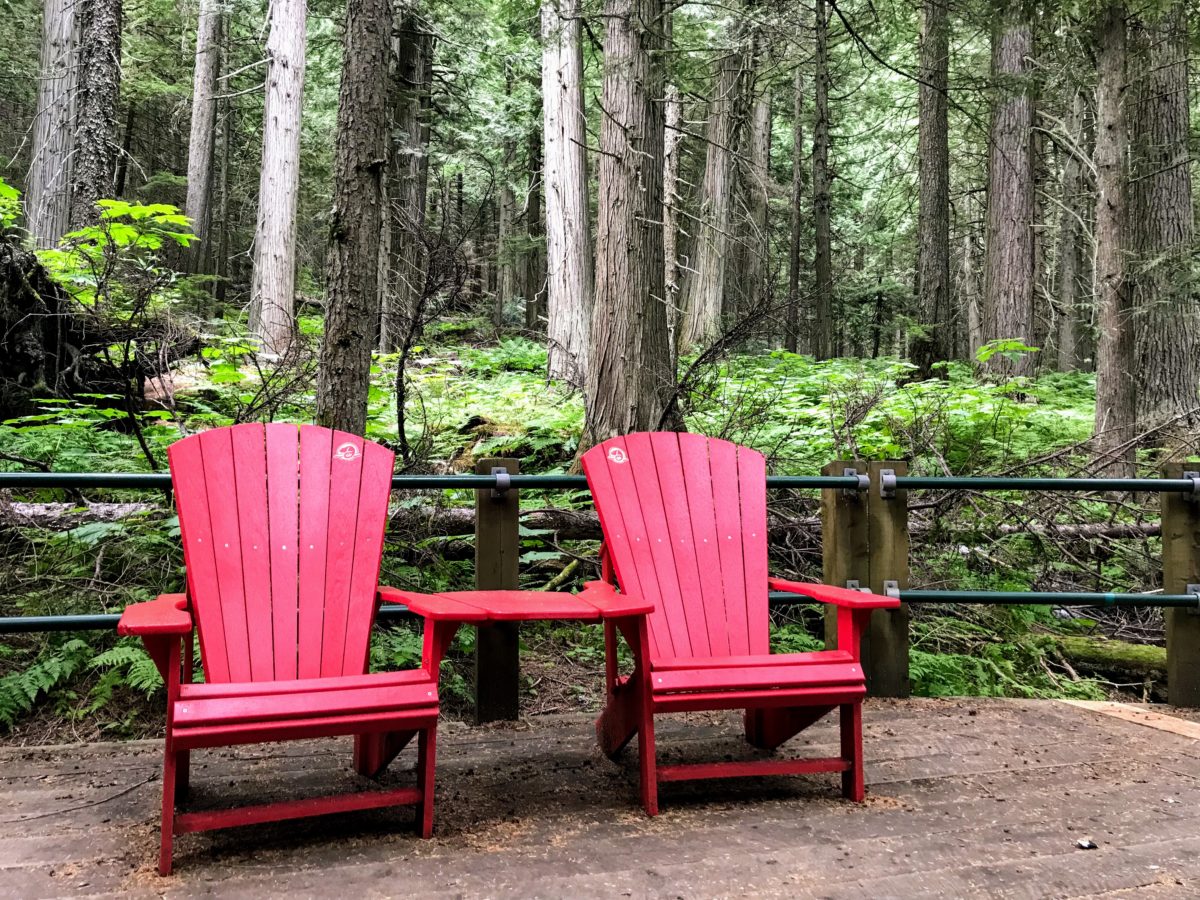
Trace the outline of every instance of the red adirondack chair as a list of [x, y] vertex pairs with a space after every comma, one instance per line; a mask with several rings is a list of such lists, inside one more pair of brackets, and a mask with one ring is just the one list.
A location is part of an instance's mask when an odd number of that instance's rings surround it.
[[[607, 707], [596, 723], [602, 750], [613, 757], [638, 734], [642, 801], [648, 815], [658, 814], [658, 782], [753, 775], [841, 772], [843, 795], [857, 802], [864, 798], [861, 703], [867, 689], [859, 656], [860, 637], [873, 610], [898, 606], [897, 600], [830, 586], [799, 583], [768, 578], [765, 461], [761, 454], [739, 445], [694, 434], [644, 433], [611, 439], [591, 449], [581, 458], [603, 529], [603, 577], [656, 606], [641, 630], [622, 629], [636, 657], [633, 675], [617, 676], [615, 627], [606, 626]], [[841, 751], [838, 757], [656, 766], [654, 715], [660, 713], [745, 708], [745, 734], [751, 744], [772, 750], [837, 707], [841, 711]], [[794, 592], [838, 607], [838, 649], [804, 653], [770, 654], [768, 642], [768, 589]]]
[[[312, 426], [246, 424], [208, 431], [172, 444], [169, 457], [187, 572], [187, 592], [127, 607], [119, 623], [118, 633], [141, 636], [165, 679], [168, 693], [159, 872], [170, 874], [174, 834], [393, 805], [417, 805], [419, 831], [427, 838], [432, 828], [440, 647], [437, 627], [426, 627], [423, 669], [366, 674], [369, 637], [380, 598], [378, 582], [393, 464], [391, 451], [352, 435]], [[175, 813], [176, 797], [187, 792], [191, 749], [337, 735], [355, 735], [354, 765], [361, 774], [379, 774], [414, 735], [419, 735], [418, 786], [311, 798], [214, 811]], [[192, 682], [192, 626], [199, 632], [204, 683]]]

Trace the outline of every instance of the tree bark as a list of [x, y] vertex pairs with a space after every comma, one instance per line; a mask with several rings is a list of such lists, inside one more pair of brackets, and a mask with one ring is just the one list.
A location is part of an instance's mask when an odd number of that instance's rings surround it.
[[[498, 267], [498, 275], [493, 324], [499, 330], [504, 324], [505, 307], [516, 295], [516, 254], [514, 246], [514, 223], [516, 211], [516, 196], [513, 187], [514, 174], [513, 169], [516, 158], [516, 141], [514, 136], [506, 132], [502, 145], [502, 159], [499, 176], [501, 182], [498, 214], [496, 263]], [[508, 62], [505, 67], [505, 89], [506, 109], [510, 110], [513, 87], [512, 63]]]
[[[1028, 84], [1031, 76], [1032, 29], [1025, 0], [1004, 0], [992, 36], [992, 64], [995, 96], [993, 104], [990, 137], [987, 225], [984, 272], [984, 324], [986, 340], [1017, 340], [1027, 344], [1032, 340], [1035, 273], [1033, 221], [1034, 209], [1033, 156], [1032, 152], [1033, 98]], [[1001, 353], [995, 353], [985, 368], [1000, 376], [1029, 375], [1033, 370], [1031, 355], [1022, 353], [1016, 361]]]
[[47, 0], [44, 6], [38, 84], [37, 110], [33, 127], [30, 170], [25, 198], [27, 229], [39, 248], [53, 247], [68, 229], [74, 137], [77, 66], [76, 53], [77, 37], [75, 3], [70, 0]]
[[[295, 314], [296, 221], [298, 196], [301, 123], [305, 71], [307, 0], [271, 0], [267, 52], [268, 64], [263, 122], [263, 145], [251, 299], [251, 327], [268, 353], [285, 354], [294, 336]], [[377, 266], [373, 261], [370, 269], [373, 277]]]
[[388, 284], [383, 292], [379, 344], [381, 352], [392, 353], [402, 349], [426, 281], [426, 258], [424, 238], [428, 167], [428, 132], [424, 112], [430, 88], [426, 75], [433, 48], [429, 26], [409, 9], [402, 9], [398, 3], [395, 15], [397, 26], [394, 42], [395, 58], [389, 93], [391, 136], [388, 157], [388, 200], [382, 225], [390, 246]]
[[1173, 444], [1200, 425], [1197, 390], [1200, 385], [1200, 297], [1193, 271], [1196, 248], [1189, 137], [1190, 133], [1188, 16], [1186, 4], [1180, 1], [1159, 17], [1142, 23], [1136, 30], [1137, 77], [1129, 104], [1133, 167], [1130, 190], [1131, 248], [1135, 262], [1131, 274], [1131, 297], [1136, 325], [1137, 416], [1140, 431], [1171, 422], [1166, 439]]
[[691, 265], [683, 284], [684, 321], [679, 335], [681, 348], [703, 343], [715, 337], [720, 332], [724, 297], [726, 263], [729, 256], [730, 210], [734, 179], [734, 144], [737, 134], [735, 109], [742, 80], [743, 58], [741, 52], [731, 51], [723, 54], [715, 62], [712, 93], [708, 106], [705, 166], [691, 255]]
[[831, 191], [829, 163], [830, 127], [828, 98], [830, 85], [828, 46], [828, 25], [830, 12], [827, 0], [817, 0], [815, 20], [815, 73], [814, 86], [815, 112], [812, 161], [815, 299], [813, 327], [810, 338], [812, 354], [818, 359], [828, 359], [834, 352], [832, 261], [831, 232]]
[[661, 66], [663, 0], [605, 0], [606, 38], [600, 140], [597, 245], [597, 296], [591, 333], [592, 341], [586, 383], [587, 438], [592, 444], [619, 434], [676, 425], [673, 398], [675, 381], [667, 339], [662, 220], [662, 178], [664, 154], [663, 73]]
[[193, 78], [185, 211], [198, 238], [188, 249], [187, 270], [194, 273], [207, 272], [212, 268], [212, 192], [214, 183], [217, 109], [217, 90], [221, 59], [222, 31], [222, 12], [219, 0], [200, 0]]
[[912, 343], [911, 358], [917, 367], [916, 378], [925, 379], [932, 377], [934, 363], [949, 361], [953, 357], [950, 277], [949, 206], [948, 71], [950, 27], [947, 0], [923, 0], [920, 43], [919, 134], [918, 144], [919, 194], [917, 281], [917, 301], [922, 332]]
[[365, 431], [370, 381], [370, 366], [380, 311], [376, 268], [383, 215], [381, 186], [387, 158], [387, 122], [388, 64], [392, 25], [389, 0], [348, 0], [344, 33], [344, 60], [339, 96], [334, 174], [334, 201], [328, 269], [325, 332], [320, 353], [316, 416], [318, 424], [362, 435]]
[[546, 211], [548, 377], [581, 387], [585, 382], [593, 299], [593, 270], [588, 197], [586, 120], [584, 106], [580, 0], [543, 0], [541, 11], [543, 50], [542, 76], [543, 84], [544, 152], [543, 161]]
[[96, 202], [115, 195], [117, 115], [121, 76], [121, 0], [80, 0], [78, 10], [80, 20], [80, 43], [76, 133], [75, 137], [69, 227], [75, 229], [96, 224], [101, 214]]
[[802, 68], [798, 66], [794, 74], [793, 96], [792, 184], [791, 189], [790, 212], [791, 225], [790, 230], [788, 264], [789, 283], [786, 315], [785, 348], [792, 353], [798, 352], [801, 314], [801, 258], [802, 238], [806, 222], [804, 214], [805, 191], [807, 184], [807, 170], [804, 164], [804, 135], [803, 124], [804, 102], [804, 78]]
[[1087, 103], [1081, 90], [1076, 90], [1073, 95], [1068, 123], [1069, 139], [1074, 150], [1065, 152], [1061, 178], [1061, 209], [1059, 220], [1056, 284], [1058, 311], [1057, 343], [1058, 347], [1058, 369], [1064, 372], [1075, 371], [1080, 365], [1079, 345], [1080, 315], [1080, 264], [1083, 226], [1085, 188], [1082, 163], [1078, 155], [1084, 146], [1084, 118]]
[[750, 118], [749, 162], [745, 175], [745, 185], [747, 202], [745, 236], [746, 271], [744, 315], [757, 314], [772, 296], [767, 282], [770, 253], [769, 204], [771, 179], [770, 166], [771, 125], [771, 97], [769, 89], [764, 86], [753, 99]]
[[[543, 177], [542, 168], [542, 141], [541, 128], [531, 129], [527, 137], [527, 203], [525, 217], [525, 227], [528, 247], [523, 261], [522, 276], [522, 293], [525, 304], [524, 316], [526, 330], [539, 331], [543, 328], [546, 282], [544, 259], [545, 235], [542, 200]], [[540, 95], [535, 102], [535, 119], [540, 122], [542, 117]]]
[[1125, 163], [1128, 141], [1124, 106], [1126, 38], [1125, 6], [1114, 2], [1101, 11], [1097, 24], [1097, 132], [1094, 160], [1097, 178], [1095, 271], [1098, 342], [1094, 436], [1101, 468], [1114, 475], [1133, 475], [1133, 448], [1120, 449], [1132, 436], [1135, 414], [1132, 372], [1133, 350], [1124, 224], [1127, 212]]
[[680, 314], [680, 271], [678, 258], [679, 212], [682, 202], [679, 190], [680, 154], [683, 140], [682, 101], [678, 87], [673, 82], [666, 86], [663, 186], [664, 207], [663, 214], [665, 295], [667, 304], [668, 343], [674, 357], [677, 347], [677, 336]]

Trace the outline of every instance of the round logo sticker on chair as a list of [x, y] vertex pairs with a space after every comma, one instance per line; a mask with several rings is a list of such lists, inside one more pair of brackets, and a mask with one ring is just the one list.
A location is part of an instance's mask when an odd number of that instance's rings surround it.
[[335, 457], [344, 461], [352, 461], [360, 455], [360, 450], [353, 442], [346, 442], [339, 446], [334, 453]]
[[617, 464], [622, 464], [627, 462], [628, 458], [624, 450], [618, 447], [614, 447], [609, 450], [607, 455], [610, 461]]

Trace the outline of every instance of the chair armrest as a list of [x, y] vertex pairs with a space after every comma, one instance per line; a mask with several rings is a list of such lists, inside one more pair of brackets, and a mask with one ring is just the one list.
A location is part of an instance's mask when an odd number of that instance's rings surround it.
[[585, 583], [582, 591], [574, 596], [598, 608], [603, 618], [612, 618], [641, 615], [648, 615], [655, 610], [654, 603], [633, 595], [618, 593], [613, 585], [605, 581], [596, 580]]
[[406, 605], [413, 612], [427, 619], [434, 620], [451, 620], [459, 622], [486, 621], [489, 617], [486, 611], [456, 599], [437, 594], [428, 594], [407, 591], [380, 585], [377, 590], [378, 599], [382, 602]]
[[154, 600], [130, 605], [124, 611], [117, 625], [117, 631], [120, 635], [145, 637], [178, 635], [182, 636], [190, 633], [193, 626], [192, 616], [186, 607], [188, 603], [186, 594], [162, 594]]
[[799, 594], [821, 602], [853, 610], [899, 608], [900, 602], [899, 598], [887, 597], [872, 593], [866, 593], [829, 585], [804, 583], [775, 578], [768, 578], [768, 586], [773, 590]]

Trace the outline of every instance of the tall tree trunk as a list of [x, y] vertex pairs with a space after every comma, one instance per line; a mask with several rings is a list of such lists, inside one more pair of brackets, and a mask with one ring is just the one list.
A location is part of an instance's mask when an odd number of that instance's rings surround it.
[[1064, 372], [1074, 371], [1079, 367], [1080, 295], [1080, 266], [1083, 226], [1083, 203], [1085, 195], [1082, 162], [1078, 155], [1084, 146], [1084, 116], [1086, 112], [1086, 101], [1081, 90], [1076, 90], [1072, 98], [1071, 113], [1067, 123], [1072, 150], [1065, 151], [1061, 179], [1061, 208], [1059, 220], [1056, 284], [1058, 311], [1057, 343], [1058, 347], [1058, 369]]
[[[522, 279], [523, 283], [522, 292], [525, 302], [525, 328], [531, 331], [541, 330], [543, 325], [546, 282], [544, 261], [545, 229], [542, 208], [542, 142], [541, 129], [531, 129], [527, 137], [526, 153], [528, 174], [525, 225], [528, 248], [524, 260]], [[540, 92], [535, 107], [537, 121], [541, 121]]]
[[814, 88], [815, 112], [812, 161], [815, 299], [814, 320], [810, 337], [812, 354], [819, 359], [829, 358], [834, 351], [831, 221], [831, 177], [829, 168], [830, 126], [828, 101], [830, 84], [828, 41], [829, 6], [827, 0], [817, 0], [815, 19], [815, 69]]
[[950, 23], [946, 0], [923, 0], [920, 44], [919, 139], [918, 143], [919, 195], [917, 282], [917, 300], [922, 332], [913, 342], [910, 355], [917, 368], [917, 378], [932, 378], [934, 364], [952, 359], [949, 221], [950, 217], [947, 99]]
[[[514, 245], [514, 229], [516, 210], [516, 197], [513, 185], [515, 173], [513, 169], [516, 158], [516, 139], [507, 132], [502, 145], [502, 160], [499, 176], [501, 181], [498, 214], [496, 263], [498, 267], [498, 273], [494, 319], [496, 329], [503, 327], [505, 309], [516, 293], [517, 271], [517, 256]], [[511, 108], [513, 85], [512, 63], [508, 62], [505, 67], [505, 88], [506, 110], [515, 116], [516, 111]]]
[[1131, 247], [1135, 262], [1131, 276], [1132, 302], [1136, 319], [1137, 412], [1141, 429], [1172, 422], [1168, 439], [1173, 442], [1200, 425], [1197, 392], [1200, 382], [1200, 298], [1194, 273], [1196, 246], [1189, 138], [1190, 133], [1188, 17], [1186, 3], [1179, 2], [1155, 20], [1144, 22], [1137, 32], [1138, 75], [1130, 101], [1130, 133], [1133, 137], [1130, 200]]
[[729, 256], [730, 210], [734, 179], [734, 143], [736, 139], [736, 109], [743, 65], [743, 55], [734, 49], [716, 59], [712, 92], [708, 106], [706, 160], [691, 255], [692, 263], [683, 284], [684, 321], [679, 335], [680, 347], [689, 347], [710, 340], [720, 332], [723, 307], [726, 262]]
[[806, 223], [804, 208], [807, 179], [807, 169], [804, 163], [804, 133], [803, 124], [804, 102], [804, 78], [802, 68], [798, 66], [794, 72], [793, 99], [792, 178], [790, 208], [790, 231], [788, 265], [789, 280], [786, 319], [785, 348], [792, 353], [798, 353], [801, 311], [801, 256], [802, 238]]
[[99, 219], [98, 201], [115, 195], [117, 116], [121, 75], [121, 31], [122, 15], [121, 0], [79, 0], [80, 40], [77, 112], [69, 226], [73, 229], [95, 224]]
[[[1032, 150], [1033, 100], [1028, 81], [1031, 76], [1032, 32], [1026, 0], [1004, 0], [992, 36], [992, 64], [995, 96], [993, 103], [989, 145], [989, 177], [984, 282], [984, 323], [986, 340], [1017, 340], [1027, 344], [1032, 340], [1035, 274], [1033, 221], [1034, 209], [1033, 158]], [[993, 354], [986, 368], [1000, 375], [1029, 375], [1034, 368], [1027, 353], [1014, 360], [1004, 353]]]
[[546, 212], [548, 377], [577, 386], [584, 385], [593, 302], [593, 270], [588, 197], [586, 125], [584, 106], [580, 0], [543, 0], [541, 11], [543, 54], [544, 179]]
[[383, 216], [381, 187], [387, 155], [387, 117], [388, 69], [392, 24], [390, 0], [348, 0], [344, 33], [343, 69], [339, 94], [334, 173], [334, 201], [328, 269], [325, 332], [320, 352], [316, 415], [318, 424], [362, 435], [365, 431], [370, 381], [370, 367], [380, 310], [376, 269]]
[[38, 85], [37, 111], [33, 128], [31, 162], [25, 199], [27, 228], [39, 247], [53, 247], [68, 229], [74, 136], [77, 66], [76, 52], [77, 36], [74, 0], [47, 0], [44, 6]]
[[676, 425], [673, 398], [675, 382], [667, 336], [662, 223], [662, 178], [664, 153], [663, 76], [661, 65], [663, 0], [605, 0], [606, 38], [600, 140], [597, 245], [597, 291], [586, 385], [587, 437], [593, 444], [615, 435]]
[[1094, 160], [1097, 181], [1095, 270], [1098, 342], [1094, 439], [1102, 467], [1115, 475], [1130, 475], [1133, 470], [1133, 448], [1120, 449], [1131, 440], [1135, 416], [1134, 380], [1132, 376], [1133, 344], [1124, 226], [1127, 213], [1125, 160], [1128, 142], [1124, 104], [1126, 39], [1125, 4], [1113, 2], [1103, 10], [1097, 23], [1097, 132]]
[[381, 352], [392, 353], [401, 349], [411, 329], [411, 318], [424, 289], [426, 274], [424, 234], [428, 168], [428, 136], [424, 112], [430, 87], [425, 75], [432, 56], [432, 38], [428, 25], [411, 11], [396, 4], [395, 62], [389, 92], [391, 116], [388, 188], [389, 201], [382, 224], [390, 245], [388, 288], [383, 292], [379, 344]]
[[212, 198], [217, 112], [217, 89], [222, 53], [222, 12], [220, 0], [200, 0], [193, 79], [185, 211], [198, 238], [188, 250], [187, 269], [192, 272], [207, 272], [211, 269], [212, 243], [210, 232], [212, 221]]
[[[251, 300], [251, 327], [266, 351], [277, 354], [285, 353], [294, 335], [295, 311], [296, 220], [298, 196], [301, 124], [305, 69], [307, 0], [271, 0], [267, 52], [268, 64], [263, 122], [263, 146]], [[377, 266], [373, 260], [370, 271], [373, 277]]]
[[769, 89], [764, 86], [753, 99], [750, 118], [749, 162], [745, 180], [747, 204], [745, 248], [746, 252], [745, 314], [752, 315], [761, 312], [765, 303], [769, 302], [772, 293], [767, 283], [770, 248], [768, 215], [771, 179], [770, 166], [771, 122], [771, 97]]
[[664, 276], [667, 307], [668, 342], [674, 354], [677, 347], [677, 335], [680, 312], [680, 272], [678, 256], [679, 212], [682, 201], [679, 190], [680, 157], [683, 139], [682, 100], [678, 87], [672, 82], [666, 86], [665, 103], [665, 121], [663, 191]]

